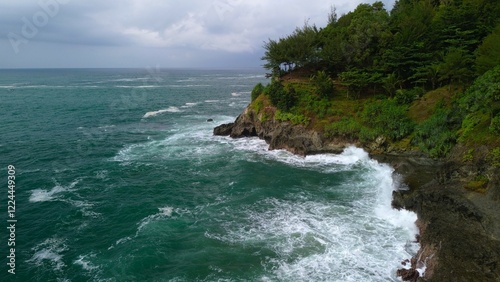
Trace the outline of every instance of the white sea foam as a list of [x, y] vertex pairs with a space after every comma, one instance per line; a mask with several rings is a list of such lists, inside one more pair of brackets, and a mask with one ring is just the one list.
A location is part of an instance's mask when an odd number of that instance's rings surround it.
[[199, 104], [197, 103], [188, 103], [190, 102], [184, 104], [186, 105], [182, 106], [180, 107], [182, 108], [188, 108], [193, 107]]
[[216, 103], [220, 102], [220, 100], [205, 100], [205, 103]]
[[78, 189], [75, 189], [76, 185], [83, 179], [79, 178], [72, 182], [68, 185], [64, 186], [55, 181], [55, 186], [51, 190], [39, 189], [32, 190], [30, 196], [29, 201], [33, 203], [45, 202], [54, 201], [59, 201], [67, 203], [71, 205], [80, 210], [83, 215], [88, 217], [97, 218], [101, 216], [101, 214], [93, 210], [94, 204], [89, 202], [85, 200], [75, 200], [65, 195], [74, 195]]
[[68, 185], [67, 186], [63, 186], [56, 182], [56, 186], [54, 186], [51, 190], [39, 189], [32, 190], [31, 193], [29, 200], [31, 202], [43, 202], [55, 200], [59, 194], [72, 190], [76, 185], [80, 182], [81, 178], [78, 178]]
[[50, 264], [54, 270], [59, 271], [63, 269], [66, 266], [64, 262], [62, 253], [68, 250], [65, 240], [58, 238], [49, 238], [32, 248], [32, 250], [34, 253], [31, 258], [26, 262], [31, 263], [37, 266], [40, 266], [46, 263]]
[[[412, 241], [417, 231], [414, 223], [416, 215], [410, 212], [393, 210], [390, 205], [393, 190], [397, 188], [392, 175], [393, 171], [391, 167], [372, 160], [364, 150], [354, 147], [347, 147], [342, 154], [324, 154], [301, 157], [282, 150], [268, 151], [268, 144], [257, 138], [232, 139], [228, 137], [212, 136], [212, 124], [194, 123], [187, 128], [177, 129], [166, 139], [128, 146], [120, 150], [115, 160], [130, 161], [161, 156], [170, 159], [196, 159], [204, 160], [225, 151], [233, 150], [249, 161], [271, 160], [295, 167], [314, 170], [329, 174], [355, 170], [360, 172], [352, 182], [346, 181], [339, 187], [321, 187], [345, 193], [352, 193], [353, 201], [348, 204], [336, 203], [326, 199], [323, 202], [297, 196], [294, 201], [272, 198], [244, 206], [237, 210], [227, 210], [225, 214], [235, 217], [224, 222], [220, 232], [207, 231], [204, 236], [233, 245], [258, 245], [273, 251], [277, 256], [264, 264], [269, 274], [259, 278], [265, 281], [398, 281], [395, 272], [402, 260], [413, 255], [407, 246], [406, 242]], [[168, 207], [158, 208], [158, 212], [147, 216], [137, 223], [136, 237], [161, 221], [171, 217], [182, 216], [180, 210]], [[234, 117], [217, 116], [217, 123], [225, 123], [233, 121]], [[116, 241], [115, 245], [122, 244], [133, 239], [129, 236]]]
[[84, 200], [83, 200], [61, 199], [64, 203], [65, 202], [69, 203], [80, 210], [81, 213], [85, 216], [94, 218], [98, 218], [102, 215], [100, 213], [96, 212], [93, 210], [94, 204]]
[[178, 108], [173, 106], [170, 107], [166, 109], [163, 109], [155, 111], [151, 111], [144, 114], [143, 118], [153, 117], [154, 116], [164, 113], [168, 112], [173, 113], [181, 112], [182, 111]]
[[108, 250], [113, 249], [117, 245], [123, 244], [132, 240], [137, 237], [144, 228], [150, 224], [158, 221], [172, 217], [173, 213], [180, 214], [186, 213], [181, 209], [175, 209], [169, 206], [158, 208], [159, 213], [152, 214], [140, 220], [137, 224], [138, 225], [136, 233], [133, 237], [129, 236], [124, 237], [117, 240], [114, 245], [108, 247]]
[[185, 88], [202, 87], [210, 87], [214, 85], [202, 84], [181, 84], [179, 85], [168, 85], [168, 87], [179, 88]]
[[113, 79], [105, 81], [106, 82], [127, 82], [142, 81], [146, 81], [152, 79], [151, 77], [140, 77], [136, 78], [127, 78]]
[[117, 85], [114, 87], [119, 88], [126, 88], [139, 89], [156, 88], [160, 88], [165, 86], [159, 85], [134, 85], [136, 86], [130, 85]]
[[108, 178], [109, 172], [106, 170], [100, 170], [95, 173], [96, 178], [103, 180], [107, 180]]
[[137, 160], [166, 159], [190, 159], [197, 158], [201, 159], [220, 154], [221, 150], [226, 150], [220, 143], [229, 143], [228, 139], [213, 136], [213, 126], [215, 122], [217, 124], [231, 122], [235, 117], [221, 116], [213, 116], [214, 123], [210, 123], [206, 122], [206, 116], [194, 116], [196, 122], [191, 123], [188, 127], [177, 129], [172, 129], [170, 135], [163, 140], [153, 140], [142, 143], [129, 145], [121, 149], [111, 160], [121, 162], [125, 165], [129, 165]]
[[[348, 206], [328, 201], [321, 202], [304, 199], [291, 201], [269, 198], [253, 205], [242, 206], [239, 211], [233, 211], [235, 217], [242, 220], [228, 220], [223, 227], [227, 232], [206, 232], [204, 236], [231, 244], [264, 246], [277, 254], [277, 258], [271, 259], [267, 264], [271, 274], [260, 278], [265, 281], [399, 281], [395, 275], [396, 269], [401, 266], [400, 261], [414, 254], [406, 245], [415, 238], [417, 230], [415, 226], [416, 215], [411, 212], [391, 209], [392, 190], [396, 189], [391, 167], [372, 160], [364, 150], [354, 147], [348, 147], [339, 155], [329, 154], [300, 157], [284, 151], [267, 151], [267, 144], [253, 138], [239, 140], [227, 141], [238, 149], [248, 151], [295, 167], [310, 168], [327, 173], [337, 173], [343, 170], [362, 170], [361, 178], [354, 183], [344, 182], [341, 187], [323, 188], [346, 192], [352, 190], [354, 201]], [[272, 207], [264, 210], [260, 206]]]
[[91, 272], [99, 268], [98, 266], [93, 265], [91, 261], [89, 260], [96, 257], [96, 254], [92, 253], [88, 255], [79, 255], [77, 259], [72, 264], [79, 265], [83, 268], [81, 269]]
[[159, 212], [155, 214], [150, 215], [142, 219], [138, 224], [139, 225], [137, 231], [138, 233], [143, 230], [144, 227], [153, 222], [170, 217], [172, 216], [173, 208], [168, 206], [166, 207], [158, 208]]

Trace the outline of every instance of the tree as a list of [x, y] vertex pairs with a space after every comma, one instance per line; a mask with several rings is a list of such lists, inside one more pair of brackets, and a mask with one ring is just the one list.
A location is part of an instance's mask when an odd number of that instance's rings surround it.
[[274, 80], [271, 84], [267, 86], [265, 92], [269, 97], [270, 102], [280, 110], [284, 112], [288, 112], [296, 104], [297, 100], [296, 92], [293, 87], [287, 87], [286, 90], [284, 86], [280, 81]]
[[462, 109], [468, 113], [471, 113], [477, 111], [486, 111], [492, 118], [500, 113], [500, 65], [498, 65], [481, 76], [476, 79], [471, 87], [468, 88], [464, 95], [460, 100], [460, 105]]
[[440, 80], [447, 82], [452, 84], [457, 82], [462, 83], [468, 82], [473, 76], [474, 73], [469, 66], [473, 65], [473, 58], [471, 54], [463, 48], [450, 47], [445, 56], [443, 61], [440, 66]]
[[339, 79], [347, 86], [348, 90], [347, 96], [353, 95], [356, 97], [360, 97], [361, 91], [367, 86], [370, 77], [369, 73], [363, 71], [355, 70], [349, 70], [351, 71], [346, 71], [339, 74]]
[[265, 55], [261, 58], [267, 62], [264, 66], [265, 68], [273, 71], [273, 76], [281, 76], [281, 72], [288, 72], [297, 67], [302, 67], [310, 63], [314, 63], [319, 60], [318, 51], [318, 31], [315, 25], [311, 26], [306, 22], [302, 28], [296, 28], [292, 34], [284, 38], [281, 38], [277, 41], [271, 39], [267, 42], [264, 43]]
[[477, 73], [482, 74], [496, 66], [500, 64], [500, 23], [491, 34], [484, 39], [483, 43], [479, 47], [477, 52], [476, 65]]
[[332, 80], [330, 76], [327, 75], [325, 71], [318, 71], [311, 79], [314, 84], [316, 88], [317, 93], [323, 98], [331, 98], [333, 94], [334, 90], [334, 85]]

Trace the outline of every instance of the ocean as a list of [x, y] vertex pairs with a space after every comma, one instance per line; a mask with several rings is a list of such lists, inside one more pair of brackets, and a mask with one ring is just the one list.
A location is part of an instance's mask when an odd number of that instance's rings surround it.
[[399, 187], [391, 167], [372, 160], [361, 148], [349, 147], [340, 155], [328, 154], [300, 157], [281, 150], [269, 151], [265, 142], [256, 138], [234, 139], [212, 135], [213, 126], [232, 121], [250, 103], [250, 92], [255, 84], [268, 82], [262, 70], [194, 70], [146, 68], [142, 69], [58, 69], [0, 70], [0, 109], [2, 113], [0, 139], [1, 172], [0, 189], [0, 258], [0, 281], [400, 281], [395, 274], [402, 261], [411, 257], [419, 247], [414, 241], [416, 232], [414, 212], [391, 210], [391, 193]]

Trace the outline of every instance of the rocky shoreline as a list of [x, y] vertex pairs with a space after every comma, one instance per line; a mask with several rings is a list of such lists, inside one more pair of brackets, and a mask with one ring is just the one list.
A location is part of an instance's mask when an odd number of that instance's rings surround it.
[[[406, 281], [500, 281], [500, 172], [498, 168], [485, 167], [481, 160], [466, 165], [452, 156], [446, 160], [434, 160], [417, 151], [396, 150], [382, 137], [369, 144], [363, 144], [356, 140], [349, 140], [338, 138], [327, 138], [320, 133], [306, 127], [272, 119], [263, 121], [251, 107], [247, 107], [242, 114], [237, 117], [234, 123], [220, 125], [214, 128], [214, 135], [230, 136], [236, 138], [257, 136], [269, 143], [269, 149], [284, 149], [299, 155], [306, 155], [322, 153], [341, 153], [346, 146], [353, 145], [363, 148], [375, 159], [393, 166], [397, 174], [402, 176], [402, 182], [410, 188], [393, 192], [393, 207], [399, 209], [403, 208], [416, 212], [418, 216], [417, 225], [420, 230], [419, 240], [421, 248], [411, 261], [402, 263], [411, 263], [411, 269], [401, 268], [397, 273]], [[484, 172], [490, 177], [485, 194], [467, 191], [464, 187], [464, 179], [468, 179], [479, 171]], [[422, 278], [417, 270], [425, 268], [425, 272]]]

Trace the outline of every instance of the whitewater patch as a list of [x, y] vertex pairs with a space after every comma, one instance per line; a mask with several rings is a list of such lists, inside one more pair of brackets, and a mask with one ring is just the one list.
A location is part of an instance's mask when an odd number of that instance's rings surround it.
[[116, 88], [126, 88], [139, 89], [156, 88], [161, 88], [165, 86], [157, 85], [138, 85], [134, 86], [130, 85], [115, 85]]
[[249, 94], [252, 92], [248, 92], [247, 91], [243, 92], [235, 92], [231, 93], [231, 96], [234, 97], [240, 97], [240, 96]]
[[147, 217], [142, 219], [138, 224], [137, 232], [136, 237], [139, 232], [140, 232], [148, 225], [153, 222], [163, 219], [171, 217], [174, 210], [172, 207], [167, 206], [167, 207], [158, 208], [159, 212], [155, 214], [147, 216]]
[[[117, 154], [110, 161], [115, 161], [122, 162], [127, 165], [134, 161], [152, 161], [156, 160], [189, 159], [197, 158], [201, 160], [221, 153], [221, 150], [225, 150], [225, 146], [221, 146], [221, 139], [213, 136], [213, 123], [206, 122], [207, 116], [190, 116], [194, 119], [187, 127], [171, 129], [168, 137], [162, 140], [154, 140], [142, 143], [129, 145], [119, 150]], [[231, 121], [234, 117], [224, 116], [214, 116], [214, 123], [223, 123]]]
[[108, 250], [112, 249], [116, 246], [130, 241], [138, 237], [141, 231], [149, 225], [156, 222], [172, 217], [174, 213], [181, 214], [185, 213], [185, 211], [181, 209], [175, 209], [169, 206], [158, 208], [158, 213], [153, 214], [146, 217], [140, 220], [137, 224], [138, 225], [136, 233], [133, 237], [129, 236], [124, 237], [117, 240], [112, 246], [108, 247]]
[[[229, 137], [222, 137], [216, 136], [215, 139], [222, 144], [232, 147], [233, 150], [257, 154], [261, 158], [272, 160], [296, 167], [321, 171], [327, 173], [339, 171], [350, 170], [354, 166], [369, 163], [375, 165], [379, 164], [375, 161], [370, 159], [368, 153], [362, 149], [352, 146], [347, 147], [341, 154], [317, 154], [304, 157], [293, 154], [285, 150], [268, 150], [269, 146], [265, 141], [257, 137], [233, 139]], [[258, 159], [252, 159], [256, 161], [261, 161]]]
[[93, 210], [94, 204], [89, 202], [85, 200], [74, 200], [64, 195], [70, 194], [74, 196], [75, 195], [80, 198], [76, 192], [78, 190], [74, 188], [80, 183], [83, 178], [78, 178], [72, 182], [68, 185], [64, 186], [54, 180], [55, 185], [52, 189], [48, 190], [42, 189], [38, 189], [32, 190], [30, 195], [29, 202], [34, 203], [48, 202], [59, 201], [67, 203], [78, 209], [83, 215], [88, 217], [97, 218], [101, 216], [101, 214]]
[[73, 262], [73, 264], [81, 266], [83, 270], [90, 272], [95, 271], [93, 270], [99, 269], [99, 267], [92, 264], [92, 263], [90, 260], [96, 257], [96, 255], [95, 253], [91, 253], [87, 255], [79, 255], [77, 259]]
[[33, 203], [38, 202], [43, 202], [50, 201], [58, 199], [59, 194], [73, 190], [76, 185], [81, 181], [81, 178], [78, 178], [66, 186], [63, 186], [56, 181], [54, 180], [56, 186], [54, 186], [51, 190], [39, 189], [32, 190], [30, 196], [29, 201]]
[[32, 250], [34, 253], [32, 257], [26, 262], [33, 264], [38, 267], [45, 265], [49, 265], [53, 270], [57, 271], [61, 271], [66, 265], [63, 260], [63, 256], [62, 253], [68, 250], [68, 246], [66, 244], [64, 239], [58, 238], [49, 238], [32, 248]]
[[190, 102], [186, 103], [184, 103], [186, 104], [180, 107], [183, 108], [188, 108], [193, 107], [197, 105], [198, 105], [198, 103]]
[[147, 118], [151, 117], [164, 113], [168, 112], [173, 113], [177, 113], [182, 111], [178, 108], [174, 106], [170, 106], [169, 108], [165, 109], [163, 109], [155, 111], [151, 111], [144, 114], [143, 118]]
[[277, 254], [277, 258], [270, 259], [265, 264], [270, 274], [258, 279], [268, 281], [399, 281], [395, 274], [402, 260], [412, 257], [419, 247], [414, 241], [418, 231], [415, 224], [417, 217], [415, 213], [404, 210], [399, 211], [391, 208], [392, 192], [399, 187], [393, 176], [394, 168], [371, 159], [366, 151], [353, 146], [346, 148], [342, 154], [325, 154], [300, 157], [283, 150], [268, 151], [266, 143], [256, 138], [231, 139], [225, 137], [218, 139], [234, 149], [250, 153], [246, 160], [260, 162], [264, 159], [275, 161], [298, 168], [315, 170], [327, 174], [335, 174], [347, 171], [356, 171], [356, 180], [343, 182], [340, 187], [321, 187], [344, 193], [351, 191], [353, 200], [349, 204], [326, 201], [310, 201], [306, 195], [303, 201], [296, 198], [292, 201], [281, 199], [269, 198], [259, 203], [243, 206], [237, 211], [232, 211], [234, 218], [224, 222], [224, 232], [207, 232], [204, 236], [230, 244], [263, 246]]

